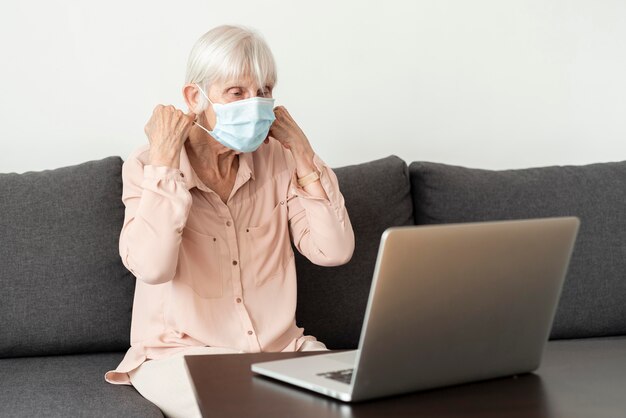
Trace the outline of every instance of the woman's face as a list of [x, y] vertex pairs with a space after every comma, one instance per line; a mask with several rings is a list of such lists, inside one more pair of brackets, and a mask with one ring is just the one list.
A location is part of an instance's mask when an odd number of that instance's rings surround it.
[[[272, 93], [273, 85], [259, 86], [251, 77], [247, 77], [234, 81], [229, 81], [222, 83], [213, 83], [206, 93], [212, 102], [223, 104], [256, 97], [272, 98]], [[212, 106], [210, 103], [206, 110], [203, 111], [207, 126], [210, 131], [215, 127], [216, 117]]]

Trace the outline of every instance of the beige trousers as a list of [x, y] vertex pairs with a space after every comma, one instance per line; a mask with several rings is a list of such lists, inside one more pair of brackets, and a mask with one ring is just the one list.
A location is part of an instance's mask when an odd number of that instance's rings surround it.
[[[192, 385], [187, 373], [184, 363], [184, 355], [241, 353], [239, 351], [216, 347], [194, 347], [163, 359], [145, 361], [142, 365], [128, 373], [132, 384], [141, 395], [159, 408], [167, 418], [201, 418], [201, 414], [193, 392]], [[299, 351], [327, 350], [326, 346], [319, 341], [305, 341]]]

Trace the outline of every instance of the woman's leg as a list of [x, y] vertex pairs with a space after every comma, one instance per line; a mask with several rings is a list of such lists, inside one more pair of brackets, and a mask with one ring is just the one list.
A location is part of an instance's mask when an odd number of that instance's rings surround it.
[[[132, 384], [139, 393], [159, 408], [167, 418], [200, 418], [201, 414], [195, 398], [191, 382], [187, 374], [184, 362], [183, 355], [206, 354], [216, 354], [239, 353], [239, 351], [216, 347], [193, 347], [167, 358], [146, 361], [136, 369], [128, 373]], [[307, 351], [328, 350], [325, 344], [310, 337], [306, 338], [298, 351]]]
[[195, 398], [194, 392], [184, 364], [184, 355], [238, 353], [238, 351], [215, 347], [194, 347], [166, 358], [155, 360], [148, 360], [136, 369], [128, 373], [132, 384], [141, 395], [161, 409], [166, 418], [200, 418], [201, 414]]

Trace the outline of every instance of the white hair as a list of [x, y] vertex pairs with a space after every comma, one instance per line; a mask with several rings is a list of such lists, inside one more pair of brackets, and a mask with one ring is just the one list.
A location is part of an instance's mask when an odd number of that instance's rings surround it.
[[[212, 29], [197, 40], [192, 49], [188, 61], [185, 82], [187, 84], [196, 83], [208, 93], [209, 86], [214, 83], [240, 79], [246, 76], [251, 76], [262, 90], [266, 85], [274, 86], [277, 79], [276, 67], [272, 53], [264, 39], [254, 30], [240, 26], [222, 25]], [[206, 109], [209, 103], [201, 93], [198, 109]]]

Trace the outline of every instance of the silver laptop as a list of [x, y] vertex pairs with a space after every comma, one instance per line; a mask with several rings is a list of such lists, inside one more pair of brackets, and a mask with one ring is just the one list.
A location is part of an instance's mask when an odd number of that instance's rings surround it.
[[325, 354], [253, 364], [251, 371], [348, 402], [356, 401], [530, 372], [539, 367], [545, 343], [548, 339], [579, 225], [578, 217], [539, 219], [389, 228], [382, 236], [358, 349], [353, 351]]

